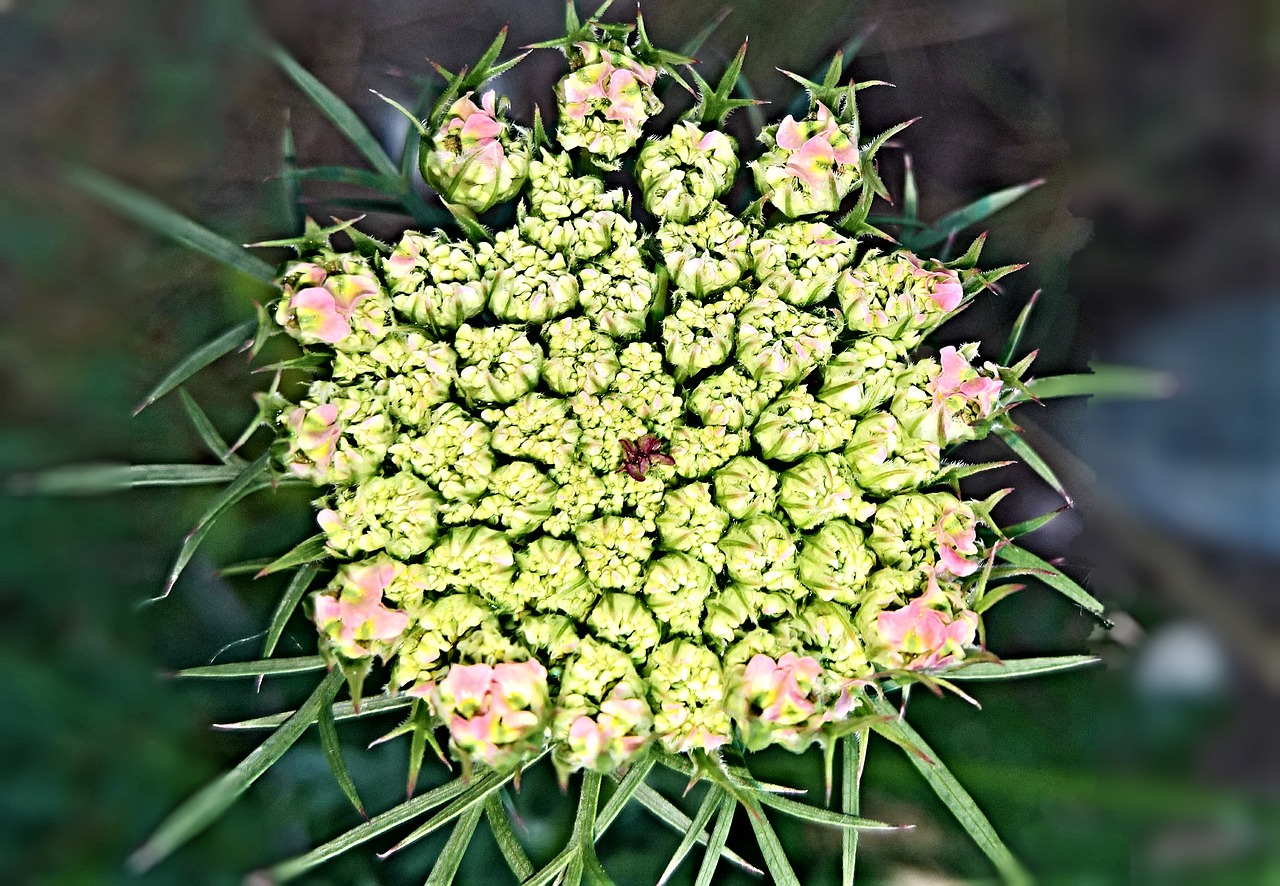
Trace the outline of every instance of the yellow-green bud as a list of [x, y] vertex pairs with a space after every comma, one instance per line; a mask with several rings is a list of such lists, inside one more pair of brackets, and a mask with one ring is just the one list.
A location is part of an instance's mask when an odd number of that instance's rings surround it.
[[826, 522], [815, 534], [806, 537], [797, 562], [800, 582], [822, 600], [853, 606], [860, 601], [864, 587], [875, 566], [875, 559], [865, 544], [863, 531], [844, 518]]
[[744, 519], [755, 515], [773, 513], [777, 503], [778, 474], [759, 460], [749, 456], [738, 456], [714, 473], [715, 501], [735, 519]]
[[860, 521], [870, 519], [876, 507], [864, 500], [843, 458], [839, 454], [809, 455], [780, 475], [778, 501], [795, 527], [802, 530], [807, 530], [838, 517], [848, 517]]

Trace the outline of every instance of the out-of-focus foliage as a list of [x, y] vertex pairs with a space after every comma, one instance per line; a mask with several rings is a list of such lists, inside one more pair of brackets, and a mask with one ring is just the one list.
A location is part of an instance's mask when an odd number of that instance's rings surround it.
[[[6, 391], [0, 473], [83, 459], [182, 461], [206, 457], [175, 397], [128, 421], [129, 410], [181, 355], [231, 325], [261, 288], [99, 210], [56, 182], [56, 160], [84, 161], [154, 194], [217, 229], [248, 241], [287, 228], [278, 150], [287, 105], [300, 166], [361, 159], [251, 47], [261, 28], [357, 109], [397, 159], [406, 124], [365, 88], [413, 103], [424, 54], [456, 70], [507, 20], [516, 46], [557, 33], [560, 4], [473, 3], [461, 19], [456, 4], [109, 0], [92, 4], [0, 1], [0, 389]], [[1115, 4], [990, 0], [975, 4], [816, 1], [803, 6], [742, 1], [698, 56], [715, 67], [751, 33], [769, 50], [749, 55], [745, 72], [775, 117], [793, 92], [772, 66], [808, 71], [849, 36], [877, 22], [854, 73], [900, 86], [866, 93], [868, 132], [920, 112], [925, 118], [898, 140], [910, 149], [928, 220], [996, 188], [1042, 176], [1049, 182], [993, 221], [991, 263], [1030, 256], [1033, 268], [969, 319], [973, 329], [1006, 329], [1034, 285], [1045, 289], [1026, 341], [1043, 347], [1041, 370], [1083, 368], [1090, 349], [1066, 275], [1089, 227], [1066, 209], [1073, 196], [1099, 226], [1074, 276], [1108, 345], [1158, 312], [1267, 279], [1262, 236], [1276, 221], [1248, 194], [1278, 180], [1257, 143], [1270, 139], [1248, 64], [1264, 52], [1263, 3], [1241, 3], [1239, 13], [1180, 2], [1117, 12]], [[0, 881], [123, 883], [123, 859], [174, 803], [248, 752], [252, 739], [208, 732], [208, 723], [290, 708], [309, 678], [275, 678], [249, 703], [243, 682], [182, 684], [156, 679], [161, 668], [206, 663], [225, 645], [263, 629], [283, 578], [266, 588], [212, 574], [214, 565], [273, 553], [261, 540], [309, 534], [302, 494], [288, 514], [252, 499], [221, 522], [168, 600], [142, 609], [210, 495], [196, 488], [71, 501], [5, 498], [0, 506], [0, 781]], [[1277, 875], [1276, 753], [1265, 682], [1246, 653], [1237, 699], [1219, 681], [1208, 696], [1168, 691], [1170, 667], [1141, 635], [1188, 614], [1236, 645], [1222, 608], [1252, 605], [1233, 587], [1214, 607], [1168, 578], [1173, 555], [1139, 558], [1127, 546], [1185, 554], [1174, 541], [1101, 512], [1114, 536], [1095, 558], [1118, 566], [1094, 576], [1097, 590], [1129, 610], [1102, 649], [1115, 669], [974, 689], [984, 711], [914, 693], [913, 720], [978, 800], [1012, 848], [1045, 877], [1067, 882], [1263, 882]], [[220, 823], [140, 883], [232, 883], [254, 865], [294, 853], [360, 821], [331, 779], [318, 741], [310, 735]], [[862, 814], [919, 825], [911, 837], [863, 836], [858, 870], [877, 883], [914, 869], [945, 878], [985, 875], [984, 860], [899, 753], [872, 747]], [[1010, 656], [1077, 651], [1091, 622], [1049, 591], [1032, 591], [992, 613], [989, 642]], [[604, 844], [601, 855], [621, 883], [653, 882], [679, 838], [630, 807], [614, 828], [653, 835], [653, 846]], [[370, 809], [385, 809], [404, 789], [378, 777], [402, 764], [402, 747], [364, 748], [379, 732], [365, 725], [340, 731], [353, 777]], [[358, 851], [321, 870], [316, 882], [409, 883], [443, 845], [444, 833], [381, 865]], [[210, 414], [241, 425], [254, 411], [241, 366], [229, 356], [189, 386]], [[810, 860], [804, 883], [838, 881], [839, 834], [780, 820], [789, 855]], [[564, 842], [573, 810], [530, 805], [556, 789], [546, 783], [513, 797], [536, 855]], [[655, 39], [698, 31], [719, 4], [649, 0], [644, 9]], [[559, 58], [539, 52], [505, 88], [526, 120]], [[763, 780], [819, 780], [820, 759], [779, 753], [759, 759]], [[1054, 493], [1028, 475], [1006, 518], [1015, 520], [1054, 508]], [[303, 189], [320, 219], [369, 192], [311, 182]], [[480, 883], [503, 862], [482, 835], [459, 880]], [[1074, 403], [1046, 414], [1044, 424], [1072, 447], [1085, 410]], [[1219, 583], [1266, 586], [1267, 562], [1237, 558]], [[1067, 514], [1030, 540], [1036, 549], [1061, 549], [1081, 524]], [[1054, 453], [1062, 477], [1088, 508], [1089, 485], [1068, 454]], [[886, 150], [881, 172], [898, 190], [903, 162]], [[298, 649], [310, 628], [287, 628], [280, 650]], [[1026, 637], [1062, 636], [1062, 649], [1032, 647]], [[368, 229], [392, 231], [401, 220], [371, 214]], [[996, 442], [972, 460], [1005, 457]], [[749, 833], [737, 849], [758, 861]]]

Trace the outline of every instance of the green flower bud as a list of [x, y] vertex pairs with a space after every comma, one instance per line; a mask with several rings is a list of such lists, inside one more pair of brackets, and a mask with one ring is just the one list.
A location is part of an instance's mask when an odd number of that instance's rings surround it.
[[855, 679], [868, 677], [872, 670], [869, 664], [857, 631], [847, 610], [839, 604], [816, 600], [807, 604], [781, 626], [782, 631], [793, 636], [807, 654], [812, 655], [825, 667], [840, 677]]
[[585, 318], [563, 318], [543, 328], [543, 336], [548, 348], [548, 359], [543, 370], [543, 378], [551, 389], [560, 394], [570, 396], [576, 393], [598, 394], [607, 391], [620, 366], [614, 345], [608, 336], [594, 331], [589, 320]]
[[707, 603], [703, 627], [704, 635], [721, 651], [746, 634], [748, 625], [756, 625], [795, 612], [795, 598], [791, 592], [775, 592], [739, 583], [732, 583], [720, 592], [711, 596]]
[[428, 550], [435, 540], [438, 530], [437, 513], [441, 503], [427, 482], [410, 473], [402, 472], [388, 476], [375, 476], [354, 487], [341, 488], [325, 501], [326, 507], [318, 512], [317, 522], [326, 535], [326, 547], [338, 556], [352, 557], [384, 550], [402, 560], [410, 559]]
[[620, 369], [613, 381], [611, 397], [617, 399], [633, 414], [644, 423], [649, 432], [662, 436], [668, 436], [681, 421], [683, 414], [683, 401], [676, 393], [672, 378], [663, 365], [661, 354], [647, 342], [632, 342], [619, 353]]
[[894, 394], [896, 378], [905, 368], [901, 360], [897, 342], [880, 336], [858, 339], [826, 364], [822, 371], [823, 384], [817, 395], [819, 400], [852, 416], [862, 415], [881, 405]]
[[736, 317], [732, 312], [718, 310], [718, 304], [706, 304], [685, 298], [674, 312], [667, 315], [662, 322], [662, 334], [667, 362], [673, 367], [676, 382], [681, 382], [706, 369], [723, 364], [733, 354]]
[[529, 172], [530, 148], [528, 137], [518, 138], [505, 118], [508, 101], [504, 96], [500, 101], [491, 89], [483, 95], [480, 106], [474, 103], [470, 92], [455, 100], [445, 114], [441, 127], [429, 139], [424, 136], [420, 156], [420, 170], [424, 180], [449, 203], [460, 205], [478, 213], [514, 197], [520, 190]]
[[649, 607], [656, 619], [666, 625], [669, 631], [697, 637], [701, 632], [701, 622], [707, 598], [716, 584], [710, 567], [702, 561], [683, 553], [663, 555], [652, 563], [645, 578], [643, 592]]
[[383, 383], [378, 385], [392, 416], [405, 425], [415, 427], [423, 425], [431, 408], [449, 400], [453, 380], [456, 375], [456, 355], [448, 343], [432, 341], [419, 331], [401, 331], [390, 334], [365, 354], [336, 354], [333, 366], [333, 378], [343, 380], [365, 376], [379, 378]]
[[896, 419], [889, 413], [875, 412], [859, 420], [844, 454], [859, 485], [873, 495], [886, 496], [926, 486], [932, 482], [940, 470], [939, 446], [923, 441], [907, 434]]
[[935, 568], [939, 573], [959, 577], [970, 575], [978, 569], [980, 551], [976, 542], [976, 518], [970, 506], [946, 492], [910, 494], [896, 496], [878, 506], [868, 543], [881, 564], [900, 569], [913, 569], [922, 565]]
[[454, 344], [462, 364], [456, 383], [460, 392], [470, 401], [509, 403], [520, 398], [536, 386], [544, 360], [542, 348], [528, 340], [524, 327], [512, 325], [483, 327], [464, 325], [458, 331]]
[[631, 338], [644, 331], [657, 289], [657, 276], [647, 266], [638, 248], [631, 247], [601, 258], [598, 262], [581, 269], [578, 274], [580, 288], [579, 299], [583, 310], [599, 330], [614, 338]]
[[283, 430], [279, 461], [293, 473], [316, 484], [349, 485], [361, 482], [374, 474], [383, 463], [394, 435], [394, 427], [385, 410], [385, 402], [368, 383], [346, 386], [328, 382], [315, 382], [309, 387], [307, 396], [300, 404], [278, 417]]
[[764, 383], [779, 382], [785, 385], [794, 384], [831, 358], [837, 327], [834, 318], [799, 310], [778, 299], [756, 298], [738, 316], [737, 341], [737, 359], [756, 381]]
[[310, 261], [291, 263], [277, 282], [284, 293], [276, 306], [275, 321], [292, 337], [303, 344], [326, 344], [338, 351], [367, 351], [395, 325], [390, 302], [371, 265], [359, 255], [325, 252]]
[[732, 286], [750, 269], [751, 261], [749, 251], [752, 233], [745, 223], [718, 203], [713, 203], [705, 216], [692, 224], [685, 225], [666, 222], [659, 229], [656, 236], [666, 265], [677, 288], [702, 298]]
[[522, 640], [544, 660], [554, 662], [561, 660], [574, 653], [579, 647], [582, 641], [578, 634], [574, 620], [566, 616], [558, 614], [532, 615], [524, 614], [517, 622], [516, 629]]
[[755, 655], [765, 655], [775, 659], [790, 651], [788, 644], [774, 633], [764, 628], [755, 628], [744, 633], [725, 653], [722, 658], [724, 669], [728, 674], [735, 668], [746, 665]]
[[519, 571], [513, 584], [513, 592], [524, 606], [543, 612], [563, 613], [576, 620], [584, 619], [599, 597], [599, 591], [588, 582], [581, 555], [571, 542], [544, 536], [531, 542], [515, 555]]
[[712, 501], [709, 483], [690, 483], [665, 495], [662, 512], [655, 522], [664, 550], [685, 552], [693, 555], [719, 571], [723, 564], [723, 556], [716, 545], [731, 521], [729, 515]]
[[681, 224], [687, 223], [707, 210], [715, 199], [731, 186], [738, 169], [737, 146], [733, 139], [718, 131], [705, 133], [690, 121], [673, 125], [669, 136], [648, 139], [638, 155], [635, 168], [635, 177], [643, 193], [645, 208], [655, 216]]
[[823, 222], [792, 222], [768, 229], [750, 247], [756, 279], [760, 282], [759, 295], [777, 298], [802, 308], [823, 300], [831, 293], [841, 272], [854, 258], [855, 244]]
[[645, 675], [654, 712], [654, 730], [663, 748], [671, 753], [687, 753], [694, 750], [713, 750], [731, 739], [731, 724], [724, 707], [724, 691], [723, 676], [717, 656], [711, 650], [682, 639], [675, 639], [664, 644], [655, 650], [646, 664]]
[[491, 443], [494, 450], [513, 457], [525, 456], [552, 466], [565, 465], [572, 459], [582, 432], [570, 414], [566, 401], [531, 392], [505, 408], [484, 410], [480, 416], [493, 427]]
[[850, 124], [841, 124], [825, 105], [817, 101], [809, 118], [799, 121], [788, 115], [781, 123], [763, 130], [759, 137], [766, 149], [763, 155], [751, 163], [757, 190], [786, 215], [793, 218], [808, 214], [836, 212], [844, 198], [860, 182], [860, 160], [855, 128]]
[[410, 231], [405, 233], [394, 251], [382, 262], [395, 308], [402, 314], [439, 335], [450, 333], [471, 317], [483, 310], [487, 301], [489, 289], [473, 247], [465, 241], [452, 241], [439, 230], [426, 234]]
[[640, 241], [639, 225], [620, 212], [609, 209], [589, 209], [580, 215], [561, 220], [543, 219], [537, 216], [523, 216], [519, 223], [520, 237], [550, 253], [562, 254], [576, 264], [625, 250], [637, 247]]
[[647, 536], [641, 521], [631, 517], [606, 516], [578, 526], [574, 533], [583, 558], [589, 579], [598, 587], [609, 589], [631, 590], [639, 587], [644, 569], [653, 552], [653, 540]]
[[406, 636], [397, 656], [391, 673], [391, 684], [400, 687], [433, 682], [442, 677], [447, 670], [458, 643], [471, 632], [484, 629], [497, 629], [497, 618], [479, 598], [464, 594], [449, 594], [438, 598], [428, 600], [411, 610], [413, 629]]
[[614, 209], [622, 205], [621, 193], [616, 191], [606, 193], [603, 180], [594, 176], [577, 177], [573, 173], [573, 160], [567, 152], [553, 154], [544, 148], [530, 165], [529, 196], [531, 210], [538, 217], [551, 220], [563, 220], [597, 209]]
[[722, 426], [731, 431], [739, 431], [755, 422], [761, 412], [781, 390], [782, 386], [780, 382], [758, 383], [749, 376], [745, 375], [736, 367], [731, 367], [703, 379], [688, 396], [686, 404], [690, 410], [701, 418], [704, 424]]
[[639, 663], [644, 661], [661, 640], [661, 631], [653, 616], [638, 597], [628, 593], [604, 593], [589, 615], [586, 623], [596, 636], [627, 651], [635, 662]]
[[912, 347], [960, 306], [963, 300], [963, 287], [956, 272], [943, 268], [938, 262], [925, 262], [908, 252], [900, 251], [885, 255], [872, 251], [856, 266], [845, 272], [837, 282], [836, 293], [850, 330], [866, 334], [876, 334], [901, 341], [904, 349]]
[[663, 510], [667, 486], [673, 478], [673, 469], [664, 465], [650, 465], [643, 479], [638, 479], [623, 471], [615, 471], [601, 477], [605, 492], [598, 506], [601, 513], [616, 515], [626, 514], [634, 517], [641, 522], [646, 532], [651, 533], [656, 530], [656, 519]]
[[738, 727], [743, 746], [748, 750], [759, 750], [772, 744], [779, 744], [794, 752], [803, 751], [816, 740], [829, 717], [825, 702], [828, 694], [821, 666], [815, 658], [785, 652], [777, 659], [760, 653], [745, 664], [726, 670], [728, 687], [727, 707]]
[[504, 529], [514, 537], [523, 536], [539, 528], [551, 515], [558, 486], [528, 461], [514, 461], [498, 468], [491, 473], [487, 494], [477, 503], [473, 519], [486, 522]]
[[853, 432], [854, 422], [848, 416], [817, 400], [802, 387], [785, 392], [766, 408], [754, 426], [753, 436], [765, 458], [786, 461], [794, 461], [808, 454], [824, 452], [839, 448], [847, 442]]
[[511, 586], [515, 571], [514, 555], [510, 543], [502, 533], [485, 526], [468, 526], [451, 529], [429, 553], [422, 574], [428, 587], [441, 590], [448, 588], [479, 593], [510, 608], [515, 596]]
[[575, 528], [593, 517], [606, 494], [604, 482], [589, 465], [579, 462], [572, 462], [553, 469], [552, 476], [559, 486], [553, 505], [553, 513], [544, 525], [544, 530], [556, 536], [563, 536], [572, 532]]
[[797, 563], [800, 582], [822, 600], [852, 606], [859, 602], [864, 587], [875, 566], [875, 559], [865, 544], [863, 531], [847, 520], [837, 519], [826, 523], [814, 534], [806, 538]]
[[433, 408], [429, 414], [427, 424], [421, 435], [403, 435], [388, 449], [392, 460], [401, 469], [411, 470], [428, 480], [437, 491], [447, 499], [471, 501], [482, 495], [487, 488], [495, 462], [490, 446], [491, 432], [483, 423], [472, 418], [456, 403], [450, 402]]
[[579, 394], [569, 400], [570, 407], [576, 416], [581, 432], [578, 448], [578, 458], [600, 475], [617, 471], [622, 463], [621, 440], [634, 440], [644, 436], [648, 430], [643, 422], [630, 411], [619, 398], [611, 395], [603, 397]]
[[731, 578], [745, 585], [773, 590], [790, 590], [796, 587], [796, 570], [797, 548], [795, 539], [783, 524], [773, 517], [761, 514], [745, 519], [731, 526], [721, 539], [718, 546], [726, 557], [726, 570]]
[[864, 501], [859, 489], [852, 481], [851, 473], [843, 458], [837, 454], [808, 456], [780, 475], [779, 503], [796, 529], [807, 530], [838, 517], [849, 517], [855, 520], [868, 520], [874, 512], [874, 506]]
[[738, 456], [714, 473], [715, 502], [737, 520], [761, 514], [769, 514], [775, 510], [777, 502], [778, 475], [761, 461], [749, 456]]
[[735, 433], [722, 426], [710, 426], [698, 428], [683, 426], [675, 429], [671, 436], [670, 456], [675, 460], [675, 470], [681, 476], [690, 479], [704, 477], [721, 467], [746, 447], [749, 438], [743, 433]]
[[488, 305], [498, 320], [505, 322], [542, 323], [563, 315], [578, 305], [578, 281], [570, 272], [564, 254], [550, 253], [536, 245], [522, 241], [517, 230], [509, 229], [496, 234], [494, 250], [501, 267], [493, 280]]

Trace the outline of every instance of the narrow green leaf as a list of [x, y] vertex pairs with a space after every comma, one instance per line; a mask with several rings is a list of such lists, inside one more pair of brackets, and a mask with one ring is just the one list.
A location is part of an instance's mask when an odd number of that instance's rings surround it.
[[216, 571], [219, 576], [230, 576], [248, 574], [255, 574], [271, 563], [274, 558], [256, 558], [251, 560], [241, 561], [221, 567]]
[[419, 796], [400, 804], [351, 829], [302, 855], [282, 861], [262, 872], [267, 882], [282, 883], [293, 879], [332, 858], [356, 846], [360, 845], [433, 809], [456, 798], [467, 790], [467, 786], [460, 777]]
[[984, 681], [989, 682], [1023, 678], [1090, 667], [1100, 663], [1101, 659], [1090, 655], [1069, 655], [1063, 656], [976, 662], [940, 672], [948, 681]]
[[706, 851], [695, 882], [695, 886], [711, 886], [720, 859], [724, 853], [727, 840], [737, 803], [731, 796], [724, 795], [717, 819], [707, 844]]
[[114, 180], [98, 171], [79, 166], [66, 166], [63, 171], [66, 180], [117, 211], [157, 233], [170, 238], [183, 245], [204, 253], [214, 259], [259, 281], [270, 283], [276, 278], [274, 268], [233, 242], [194, 222], [148, 195]]
[[369, 161], [377, 173], [391, 180], [398, 179], [399, 171], [373, 135], [355, 113], [330, 90], [297, 62], [283, 48], [271, 44], [267, 49], [268, 54], [348, 139]]
[[291, 579], [280, 599], [272, 616], [263, 645], [262, 656], [266, 658], [272, 655], [287, 623], [318, 572], [320, 567], [315, 563], [308, 563], [300, 567]]
[[303, 541], [259, 571], [255, 577], [260, 577], [297, 566], [303, 565], [325, 559], [329, 556], [326, 547], [326, 537], [322, 532]]
[[185, 678], [214, 678], [218, 679], [301, 673], [326, 668], [326, 663], [320, 655], [287, 658], [267, 659], [243, 662], [237, 662], [200, 666], [183, 669], [175, 673], [174, 677]]
[[658, 886], [664, 886], [698, 841], [711, 817], [720, 805], [725, 792], [716, 785], [711, 785], [690, 824], [658, 881]]
[[[973, 608], [975, 614], [981, 615], [1005, 598], [1024, 589], [1027, 585], [1018, 583], [1002, 584], [993, 586], [979, 597]], [[979, 628], [980, 632], [984, 631], [985, 626], [980, 623]]]
[[180, 486], [220, 484], [233, 480], [242, 472], [239, 467], [232, 465], [163, 464], [155, 465], [125, 465], [87, 464], [60, 467], [25, 475], [19, 475], [11, 480], [11, 488], [15, 493], [49, 495], [72, 495], [76, 496], [106, 494], [127, 489], [157, 486]]
[[1070, 508], [1067, 505], [1050, 512], [1001, 528], [1000, 533], [1004, 538], [1011, 539], [1017, 538], [1034, 532], [1051, 522], [1058, 516]]
[[399, 178], [388, 179], [383, 175], [360, 168], [343, 166], [323, 166], [297, 169], [290, 172], [289, 177], [296, 182], [305, 181], [315, 181], [348, 185], [362, 187], [395, 197], [399, 196], [403, 190]]
[[748, 794], [743, 804], [749, 813], [748, 819], [754, 831], [768, 870], [776, 886], [802, 886], [786, 856], [785, 850], [755, 796]]
[[323, 752], [331, 772], [343, 793], [359, 814], [365, 821], [369, 818], [361, 801], [358, 792], [345, 761], [336, 727], [332, 704], [322, 704], [318, 713], [317, 724]]
[[263, 481], [259, 478], [270, 469], [270, 454], [264, 454], [246, 466], [237, 478], [223, 489], [198, 520], [195, 526], [186, 536], [166, 580], [164, 591], [155, 601], [168, 596], [186, 566], [218, 519], [235, 504], [253, 492], [271, 485], [271, 480]]
[[[683, 834], [689, 827], [691, 819], [653, 788], [642, 784], [637, 789], [634, 796], [645, 808], [678, 833]], [[762, 873], [736, 853], [727, 848], [722, 852], [725, 858], [740, 868], [751, 873]], [[698, 843], [705, 843], [707, 838], [705, 834], [698, 836]]]
[[191, 423], [202, 441], [212, 454], [225, 464], [241, 468], [245, 465], [245, 461], [231, 451], [229, 445], [214, 426], [207, 415], [192, 396], [184, 388], [180, 388], [179, 393], [185, 410]]
[[766, 791], [756, 791], [755, 796], [758, 801], [788, 815], [817, 824], [822, 824], [847, 829], [878, 830], [892, 831], [900, 828], [884, 822], [848, 815], [844, 813], [805, 804]]
[[534, 875], [535, 869], [517, 836], [500, 793], [494, 793], [487, 798], [484, 805], [484, 811], [492, 834], [508, 866], [518, 881], [523, 882]]
[[129, 857], [129, 868], [139, 873], [148, 871], [216, 819], [252, 784], [292, 746], [336, 694], [342, 681], [341, 673], [334, 671], [325, 677], [294, 715], [236, 767], [199, 791], [178, 807], [140, 848]]
[[871, 728], [891, 741], [912, 751], [907, 757], [995, 866], [1004, 881], [1011, 884], [1029, 884], [1031, 880], [1027, 872], [1000, 839], [990, 822], [965, 790], [914, 729], [898, 716], [897, 710], [883, 698], [871, 697], [871, 702], [878, 712], [892, 718], [872, 724]]
[[718, 11], [714, 17], [681, 48], [680, 53], [686, 56], [695, 57], [702, 47], [733, 10], [730, 6], [725, 6]]
[[1005, 208], [1044, 183], [1044, 179], [1037, 179], [994, 192], [944, 216], [930, 228], [909, 238], [906, 242], [913, 251], [920, 252], [945, 241], [971, 225], [979, 223]]
[[456, 876], [462, 860], [473, 836], [483, 810], [482, 806], [476, 805], [465, 812], [460, 818], [437, 859], [426, 882], [426, 886], [451, 886]]
[[474, 807], [481, 809], [486, 797], [513, 779], [518, 769], [511, 769], [504, 773], [490, 770], [474, 777], [464, 793], [449, 803], [446, 807], [383, 853], [379, 853], [378, 857], [384, 859], [414, 843], [433, 832]]
[[284, 184], [283, 192], [284, 216], [286, 220], [286, 230], [292, 233], [302, 232], [304, 223], [301, 207], [301, 196], [297, 180], [291, 176], [297, 170], [296, 144], [292, 128], [289, 112], [286, 108], [281, 138], [281, 177]]
[[996, 552], [996, 556], [1007, 563], [1033, 570], [1036, 578], [1063, 594], [1093, 614], [1100, 616], [1105, 607], [1078, 584], [1052, 565], [1025, 549], [1010, 543], [1001, 545]]
[[1029, 298], [1027, 303], [1020, 312], [1014, 323], [999, 362], [1000, 365], [1008, 365], [1017, 352], [1029, 323], [1031, 315], [1042, 292], [1038, 290]]
[[1068, 506], [1073, 506], [1074, 502], [1064, 485], [1050, 466], [1039, 454], [1017, 431], [1005, 426], [995, 425], [991, 431], [1012, 451], [1019, 457], [1042, 479], [1064, 499]]
[[[857, 732], [846, 736], [840, 741], [842, 753], [841, 809], [847, 814], [856, 815], [860, 812], [860, 785], [864, 769], [868, 736], [863, 732]], [[841, 886], [853, 886], [855, 881], [856, 859], [860, 832], [856, 829], [846, 829], [841, 834], [842, 852]]]
[[910, 226], [919, 225], [918, 207], [919, 203], [919, 192], [911, 154], [905, 151], [903, 155], [904, 166], [903, 209], [902, 218], [895, 223]]
[[1094, 366], [1092, 373], [1063, 375], [1032, 379], [1025, 384], [1034, 397], [1041, 400], [1067, 397], [1092, 396], [1101, 399], [1157, 399], [1169, 397], [1176, 389], [1176, 381], [1170, 373], [1136, 367], [1100, 364]]
[[583, 773], [578, 807], [575, 819], [573, 840], [578, 846], [578, 858], [580, 859], [584, 878], [592, 886], [614, 886], [613, 882], [600, 863], [595, 850], [595, 829], [602, 776], [594, 770], [585, 770]]
[[[381, 696], [363, 700], [358, 712], [351, 701], [337, 702], [332, 706], [336, 721], [362, 718], [409, 707], [415, 699], [407, 696]], [[230, 723], [215, 724], [214, 728], [223, 731], [241, 731], [273, 729], [296, 714], [293, 710]]]
[[250, 320], [233, 327], [211, 341], [194, 350], [163, 377], [134, 410], [136, 415], [169, 392], [180, 386], [202, 369], [218, 359], [248, 343], [256, 330], [257, 320]]

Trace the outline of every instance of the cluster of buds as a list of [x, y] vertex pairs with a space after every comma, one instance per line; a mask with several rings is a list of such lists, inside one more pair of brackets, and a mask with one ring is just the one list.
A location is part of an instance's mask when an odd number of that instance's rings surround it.
[[815, 100], [805, 119], [788, 118], [760, 135], [767, 151], [751, 168], [767, 208], [737, 214], [723, 201], [739, 170], [737, 148], [708, 111], [647, 139], [636, 155], [635, 178], [652, 227], [631, 216], [631, 199], [580, 170], [611, 166], [636, 145], [660, 105], [651, 88], [660, 72], [641, 42], [587, 38], [589, 26], [566, 44], [572, 71], [559, 83], [558, 145], [537, 125], [527, 138], [504, 119], [505, 101], [470, 80], [444, 101], [423, 151], [424, 178], [452, 205], [478, 213], [517, 198], [514, 224], [488, 238], [472, 223], [473, 242], [410, 230], [394, 247], [344, 254], [310, 239], [282, 274], [275, 320], [323, 367], [298, 402], [280, 408], [278, 458], [288, 470], [325, 488], [317, 518], [337, 573], [311, 604], [324, 655], [361, 680], [375, 658], [391, 662], [390, 690], [423, 698], [464, 763], [507, 768], [549, 744], [562, 777], [577, 769], [614, 772], [654, 742], [671, 752], [712, 752], [738, 737], [748, 750], [776, 744], [798, 751], [829, 734], [880, 672], [950, 667], [972, 653], [979, 625], [969, 593], [989, 552], [977, 527], [988, 511], [938, 489], [947, 446], [981, 436], [1007, 406], [1004, 369], [977, 364], [976, 346], [944, 347], [936, 359], [916, 358], [923, 339], [976, 292], [974, 272], [896, 252], [867, 250], [833, 213], [867, 174], [844, 104]]

